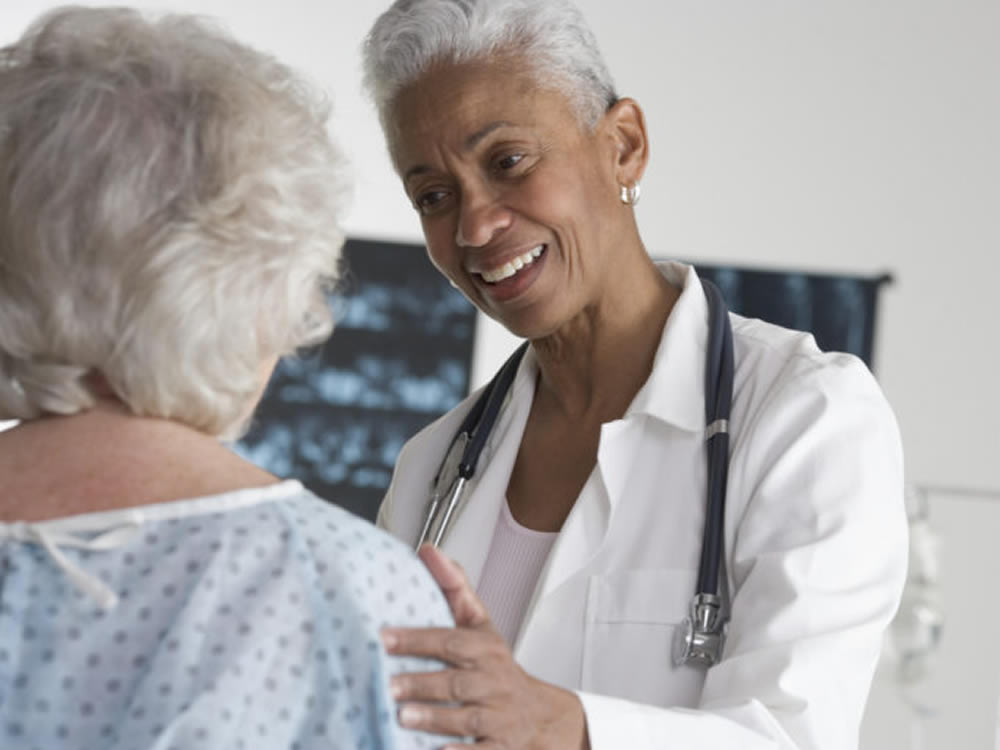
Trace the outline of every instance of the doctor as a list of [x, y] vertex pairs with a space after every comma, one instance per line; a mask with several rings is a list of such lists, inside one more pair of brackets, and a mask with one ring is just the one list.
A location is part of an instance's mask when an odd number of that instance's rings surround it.
[[[483, 748], [854, 749], [882, 635], [899, 601], [906, 563], [900, 443], [892, 412], [865, 365], [849, 355], [821, 353], [810, 336], [732, 315], [735, 366], [723, 556], [727, 639], [718, 664], [675, 666], [672, 648], [694, 592], [706, 514], [705, 350], [708, 343], [708, 304], [695, 270], [679, 263], [653, 264], [638, 232], [634, 209], [650, 150], [643, 113], [636, 101], [619, 97], [580, 12], [563, 0], [400, 0], [378, 19], [365, 44], [365, 72], [403, 188], [419, 215], [431, 260], [478, 308], [530, 343], [440, 551], [425, 546], [420, 553], [451, 601], [457, 629], [385, 629], [383, 639], [388, 651], [440, 658], [451, 666], [443, 673], [402, 677], [394, 683], [402, 723], [416, 729], [475, 737]], [[406, 444], [378, 518], [381, 525], [413, 545], [421, 534], [431, 485], [466, 414], [476, 401], [475, 394]]]

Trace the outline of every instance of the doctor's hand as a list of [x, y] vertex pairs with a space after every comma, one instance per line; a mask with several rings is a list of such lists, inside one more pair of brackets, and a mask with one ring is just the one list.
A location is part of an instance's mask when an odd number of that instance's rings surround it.
[[[382, 631], [383, 646], [391, 654], [435, 658], [449, 665], [437, 672], [400, 674], [392, 677], [392, 693], [401, 706], [399, 720], [404, 727], [441, 734], [474, 737], [476, 746], [493, 750], [589, 750], [585, 717], [580, 699], [573, 693], [531, 677], [517, 665], [505, 641], [494, 628], [486, 610], [459, 567], [438, 549], [426, 544], [417, 552], [446, 596], [456, 623], [456, 628], [387, 628]], [[454, 745], [442, 750], [457, 750], [468, 745]]]

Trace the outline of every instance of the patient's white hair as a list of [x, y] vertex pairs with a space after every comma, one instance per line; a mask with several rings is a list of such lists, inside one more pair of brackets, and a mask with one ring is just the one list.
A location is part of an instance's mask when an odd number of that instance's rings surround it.
[[569, 97], [582, 124], [592, 128], [616, 98], [613, 82], [598, 48], [595, 37], [578, 9], [567, 0], [397, 0], [377, 20], [366, 39], [363, 49], [364, 82], [374, 100], [384, 130], [390, 134], [390, 106], [398, 93], [436, 64], [480, 61], [492, 58], [515, 58], [528, 67], [541, 87], [560, 90]]
[[0, 50], [0, 419], [31, 419], [47, 413], [73, 414], [94, 405], [88, 372], [100, 373], [117, 396], [136, 414], [175, 419], [214, 436], [234, 437], [259, 386], [261, 363], [323, 340], [333, 328], [327, 293], [336, 279], [343, 236], [339, 223], [345, 195], [342, 158], [326, 134], [327, 103], [286, 66], [237, 42], [204, 20], [182, 15], [147, 17], [126, 9], [57, 9], [34, 23], [17, 43]]

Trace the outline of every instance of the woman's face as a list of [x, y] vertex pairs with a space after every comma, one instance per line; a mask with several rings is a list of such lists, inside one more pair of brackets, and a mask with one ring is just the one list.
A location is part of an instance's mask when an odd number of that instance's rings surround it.
[[559, 92], [541, 89], [525, 69], [516, 65], [467, 63], [434, 68], [398, 95], [391, 111], [390, 149], [408, 196], [419, 213], [432, 262], [479, 308], [517, 334], [532, 339], [552, 334], [600, 298], [604, 278], [613, 272], [613, 250], [617, 228], [626, 212], [618, 197], [618, 145], [612, 129], [603, 119], [592, 132], [579, 123], [569, 101]]

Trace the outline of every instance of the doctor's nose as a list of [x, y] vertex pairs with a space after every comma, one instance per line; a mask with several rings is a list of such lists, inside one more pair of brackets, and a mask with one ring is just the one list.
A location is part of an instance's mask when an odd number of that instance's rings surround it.
[[476, 196], [467, 196], [460, 209], [455, 239], [456, 243], [459, 247], [481, 247], [486, 245], [500, 232], [510, 226], [512, 219], [510, 210], [504, 206], [494, 196], [483, 194]]

